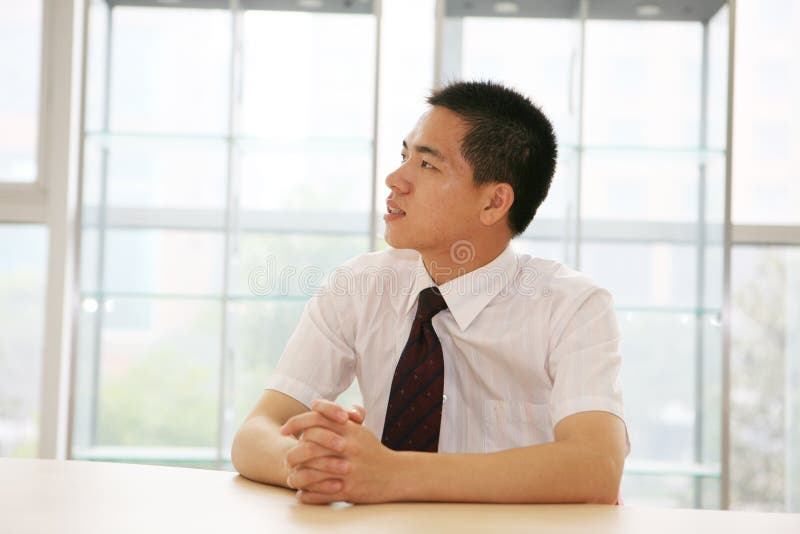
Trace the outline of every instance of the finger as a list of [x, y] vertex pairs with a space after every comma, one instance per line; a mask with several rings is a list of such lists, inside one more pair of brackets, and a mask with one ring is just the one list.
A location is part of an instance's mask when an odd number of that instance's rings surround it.
[[335, 479], [327, 479], [317, 483], [311, 484], [300, 491], [327, 494], [334, 494], [339, 492], [342, 490], [343, 484], [341, 480]]
[[315, 443], [336, 453], [340, 453], [344, 451], [346, 442], [342, 437], [328, 429], [320, 427], [313, 427], [303, 432], [303, 433], [300, 439], [302, 441]]
[[310, 461], [319, 457], [331, 456], [335, 456], [335, 451], [331, 450], [313, 442], [302, 440], [287, 452], [285, 458], [285, 463], [289, 468], [293, 468], [299, 465]]
[[345, 427], [339, 423], [335, 422], [318, 412], [314, 411], [309, 411], [289, 418], [280, 429], [281, 435], [293, 435], [301, 433], [307, 429], [315, 426], [324, 427], [337, 432], [343, 433]]
[[324, 457], [318, 457], [303, 463], [298, 467], [309, 468], [335, 475], [344, 475], [348, 473], [350, 469], [350, 465], [348, 461], [342, 458], [334, 456], [326, 456]]
[[332, 420], [341, 423], [348, 421], [348, 414], [342, 407], [335, 403], [324, 399], [319, 399], [312, 402], [312, 410], [322, 414]]
[[365, 410], [362, 406], [353, 404], [348, 413], [350, 420], [356, 423], [361, 424], [365, 421]]
[[309, 489], [310, 485], [318, 484], [324, 481], [330, 481], [331, 483], [324, 487], [336, 488], [331, 491], [337, 491], [341, 488], [342, 484], [341, 480], [331, 477], [331, 474], [313, 469], [307, 468], [291, 470], [286, 480], [288, 486], [298, 489]]
[[341, 494], [335, 493], [323, 493], [303, 490], [299, 490], [296, 494], [297, 499], [304, 504], [327, 504], [345, 500]]

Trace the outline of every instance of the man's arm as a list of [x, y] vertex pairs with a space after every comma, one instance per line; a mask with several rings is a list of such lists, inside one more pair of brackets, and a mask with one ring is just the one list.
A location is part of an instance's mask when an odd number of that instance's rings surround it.
[[[287, 457], [294, 485], [301, 489], [300, 499], [307, 503], [324, 503], [342, 500], [353, 502], [424, 501], [539, 503], [591, 502], [612, 504], [616, 501], [626, 453], [626, 437], [624, 423], [614, 415], [604, 412], [582, 412], [565, 418], [555, 427], [556, 442], [484, 454], [439, 454], [393, 451], [385, 447], [366, 429], [350, 423], [336, 424], [336, 431], [347, 441], [341, 456], [347, 461], [348, 471], [341, 479], [344, 485], [340, 492], [325, 494], [314, 491], [310, 484], [314, 480], [313, 473], [305, 468], [303, 462], [309, 458], [293, 454]], [[281, 431], [293, 434], [319, 423], [319, 414], [310, 413], [291, 418]], [[338, 417], [331, 403], [322, 402], [315, 403], [315, 411], [324, 413], [329, 417]]]
[[278, 429], [292, 417], [308, 411], [304, 405], [288, 395], [272, 390], [265, 390], [254, 408], [242, 424], [234, 439], [231, 452], [232, 462], [235, 468], [242, 476], [255, 481], [285, 486], [288, 473], [284, 460], [287, 452], [297, 444], [297, 438], [281, 435]]
[[522, 503], [591, 503], [614, 504], [617, 500], [626, 452], [625, 428], [620, 418], [605, 412], [583, 412], [565, 418], [555, 428], [555, 442], [485, 454], [447, 454], [401, 453], [398, 459], [400, 477], [397, 489], [401, 500], [450, 501]]
[[[315, 459], [307, 463], [312, 480], [308, 484], [308, 488], [320, 493], [328, 493], [341, 489], [341, 481], [335, 478], [347, 468], [339, 455], [342, 443], [336, 433], [320, 426], [296, 433], [299, 437], [282, 435], [278, 429], [293, 416], [310, 413], [305, 405], [289, 396], [274, 390], [265, 390], [255, 407], [246, 418], [236, 435], [232, 447], [232, 461], [235, 468], [242, 476], [259, 482], [291, 487], [287, 479], [289, 472], [286, 461], [287, 453], [314, 455]], [[349, 412], [342, 410], [332, 415], [334, 422], [339, 423], [349, 420], [360, 425], [364, 419], [363, 408], [355, 407]]]

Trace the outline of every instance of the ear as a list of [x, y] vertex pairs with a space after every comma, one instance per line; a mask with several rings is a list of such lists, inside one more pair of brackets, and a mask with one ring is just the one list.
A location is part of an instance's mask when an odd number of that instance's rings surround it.
[[504, 219], [514, 201], [514, 192], [512, 187], [507, 183], [492, 183], [487, 186], [485, 192], [485, 201], [480, 216], [482, 223], [487, 226], [491, 226]]

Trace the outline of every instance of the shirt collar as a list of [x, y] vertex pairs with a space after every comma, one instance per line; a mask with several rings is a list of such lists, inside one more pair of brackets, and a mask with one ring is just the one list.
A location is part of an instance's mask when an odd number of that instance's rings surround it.
[[[504, 290], [516, 275], [517, 267], [517, 259], [516, 254], [509, 243], [505, 250], [493, 260], [487, 264], [475, 270], [453, 279], [439, 287], [443, 297], [461, 330], [464, 331], [495, 296]], [[413, 273], [412, 291], [405, 310], [406, 314], [410, 313], [412, 307], [417, 302], [419, 293], [423, 290], [435, 284], [428, 273], [420, 256]]]

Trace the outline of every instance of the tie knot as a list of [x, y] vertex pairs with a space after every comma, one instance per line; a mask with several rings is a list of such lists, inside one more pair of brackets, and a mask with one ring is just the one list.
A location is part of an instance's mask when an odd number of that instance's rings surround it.
[[420, 291], [417, 312], [417, 318], [424, 321], [429, 321], [439, 312], [447, 308], [447, 304], [441, 294], [438, 287], [433, 286]]

